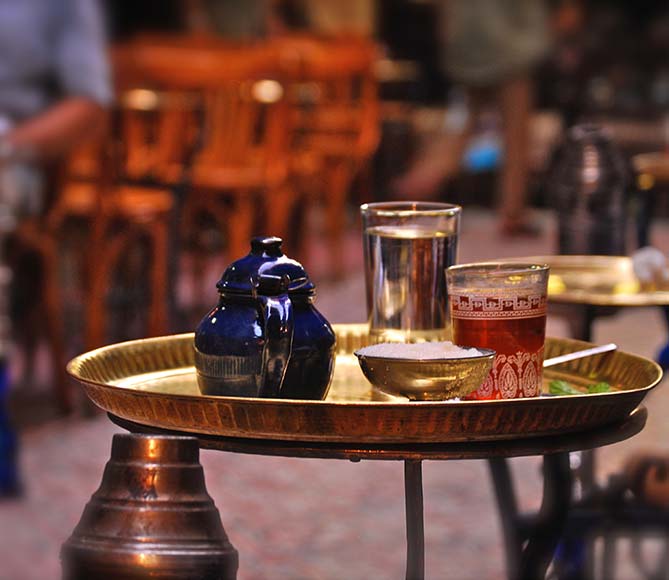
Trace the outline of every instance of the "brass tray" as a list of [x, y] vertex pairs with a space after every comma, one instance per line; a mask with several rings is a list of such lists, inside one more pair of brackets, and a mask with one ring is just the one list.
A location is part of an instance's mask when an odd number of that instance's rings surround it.
[[631, 258], [623, 256], [568, 255], [550, 255], [515, 258], [511, 260], [545, 263], [550, 266], [550, 275], [548, 289], [548, 300], [555, 303], [584, 304], [596, 306], [650, 306], [669, 305], [669, 291], [643, 288], [633, 270]]
[[[82, 384], [89, 398], [99, 407], [123, 419], [158, 428], [227, 437], [255, 438], [312, 442], [426, 443], [505, 439], [572, 432], [600, 426], [626, 418], [663, 376], [660, 367], [648, 359], [619, 351], [571, 362], [545, 370], [545, 380], [560, 378], [580, 386], [603, 380], [620, 388], [614, 392], [565, 396], [545, 396], [516, 400], [414, 402], [381, 394], [374, 390], [363, 376], [353, 351], [367, 343], [367, 325], [333, 325], [338, 338], [338, 351], [333, 382], [326, 401], [314, 401], [204, 396], [199, 395], [193, 365], [193, 334], [175, 335], [115, 344], [86, 353], [72, 360], [68, 366], [69, 373]], [[548, 358], [583, 348], [588, 343], [565, 339], [547, 339], [545, 353]]]

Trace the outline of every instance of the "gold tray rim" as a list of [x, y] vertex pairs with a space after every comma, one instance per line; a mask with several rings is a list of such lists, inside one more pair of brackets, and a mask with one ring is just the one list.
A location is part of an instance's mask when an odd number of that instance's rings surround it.
[[[324, 443], [399, 444], [450, 443], [472, 441], [497, 441], [564, 434], [596, 428], [627, 418], [662, 378], [662, 371], [656, 363], [644, 357], [620, 351], [568, 363], [566, 367], [546, 369], [552, 376], [576, 380], [610, 374], [623, 386], [627, 384], [644, 385], [606, 393], [478, 401], [340, 400], [299, 400], [209, 396], [144, 390], [90, 379], [97, 376], [113, 381], [167, 371], [192, 372], [191, 357], [187, 349], [193, 332], [108, 345], [81, 355], [68, 363], [68, 372], [81, 383], [88, 397], [100, 408], [122, 419], [154, 428], [227, 438]], [[351, 355], [357, 345], [367, 340], [367, 324], [341, 324], [332, 326], [337, 334], [339, 354]], [[590, 344], [570, 339], [548, 338], [549, 349], [561, 354]], [[87, 361], [87, 377], [82, 377], [77, 369]]]
[[[425, 407], [495, 405], [516, 405], [530, 402], [566, 399], [571, 400], [614, 397], [637, 392], [649, 391], [659, 384], [663, 376], [663, 371], [657, 363], [639, 355], [618, 350], [625, 355], [644, 360], [646, 364], [652, 365], [659, 374], [651, 384], [642, 387], [595, 393], [584, 393], [576, 395], [555, 395], [539, 397], [522, 397], [511, 399], [469, 400], [426, 400], [426, 401], [402, 399], [382, 401], [361, 401], [294, 399], [224, 396], [197, 394], [161, 394], [172, 399], [222, 401], [249, 404], [294, 406], [296, 404], [322, 406], [326, 405], [337, 406], [378, 406], [386, 408], [390, 406], [407, 407]], [[106, 389], [133, 393], [134, 395], [155, 397], [161, 395], [160, 392], [130, 388], [82, 377], [76, 368], [86, 361], [114, 350], [120, 350], [138, 345], [159, 344], [169, 341], [194, 340], [194, 333], [181, 333], [177, 334], [130, 340], [108, 345], [80, 354], [68, 362], [66, 369], [69, 375], [78, 382]], [[555, 340], [594, 346], [593, 344], [573, 339], [546, 337], [547, 341]], [[174, 371], [182, 368], [185, 374], [194, 366], [174, 367]], [[354, 325], [341, 325], [333, 324], [334, 328]], [[355, 353], [344, 353], [345, 356], [355, 356]], [[558, 372], [549, 368], [548, 373]]]

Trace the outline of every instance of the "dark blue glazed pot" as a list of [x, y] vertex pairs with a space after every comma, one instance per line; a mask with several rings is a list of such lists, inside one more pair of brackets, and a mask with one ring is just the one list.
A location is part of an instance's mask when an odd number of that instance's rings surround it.
[[262, 237], [251, 240], [251, 253], [229, 266], [218, 283], [219, 303], [200, 323], [195, 331], [195, 362], [199, 388], [203, 394], [213, 395], [307, 399], [323, 399], [327, 393], [334, 367], [335, 334], [327, 321], [313, 306], [314, 286], [299, 263], [283, 255], [280, 237]]

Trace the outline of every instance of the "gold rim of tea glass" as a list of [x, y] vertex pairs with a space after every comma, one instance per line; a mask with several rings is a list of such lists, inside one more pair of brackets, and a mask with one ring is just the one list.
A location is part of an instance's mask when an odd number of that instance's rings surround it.
[[546, 263], [540, 263], [505, 261], [491, 261], [487, 262], [480, 262], [454, 265], [447, 268], [447, 273], [451, 272], [455, 274], [465, 272], [469, 270], [473, 272], [478, 271], [482, 271], [488, 274], [493, 274], [497, 273], [506, 276], [513, 272], [526, 273], [530, 272], [534, 273], [547, 272], [550, 270], [550, 265]]
[[437, 202], [425, 202], [397, 201], [395, 202], [375, 202], [362, 204], [360, 207], [362, 214], [383, 217], [399, 217], [422, 216], [428, 217], [432, 216], [437, 217], [443, 216], [448, 217], [453, 217], [461, 214], [462, 208], [460, 205]]

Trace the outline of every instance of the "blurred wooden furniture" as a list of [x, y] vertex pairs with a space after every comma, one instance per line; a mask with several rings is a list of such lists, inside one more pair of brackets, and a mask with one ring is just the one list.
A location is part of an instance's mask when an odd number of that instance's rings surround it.
[[[302, 36], [285, 36], [274, 41], [281, 51], [283, 65], [290, 76], [289, 99], [291, 106], [291, 169], [305, 200], [310, 203], [321, 203], [325, 210], [326, 233], [332, 258], [333, 273], [337, 276], [343, 275], [343, 235], [346, 224], [347, 203], [350, 198], [352, 184], [356, 178], [369, 177], [370, 161], [379, 143], [379, 107], [376, 76], [374, 70], [377, 54], [375, 44], [368, 39], [355, 37], [321, 38]], [[371, 179], [366, 179], [364, 186], [369, 187]]]
[[[139, 87], [124, 91], [120, 94], [116, 112], [115, 129], [118, 180], [128, 183], [136, 183], [160, 186], [178, 186], [186, 177], [187, 167], [195, 150], [197, 135], [202, 122], [199, 101], [191, 95], [177, 91], [157, 91], [144, 88]], [[163, 176], [164, 169], [168, 164], [172, 170], [171, 179], [167, 180]]]
[[85, 321], [84, 340], [86, 348], [94, 348], [106, 343], [106, 330], [112, 317], [119, 314], [108, 308], [106, 299], [115, 282], [114, 275], [122, 260], [128, 256], [138, 242], [147, 242], [150, 248], [148, 270], [142, 273], [148, 280], [150, 301], [147, 307], [147, 334], [153, 336], [167, 333], [169, 327], [168, 310], [168, 244], [169, 224], [173, 203], [171, 193], [163, 189], [134, 186], [115, 185], [105, 188], [96, 183], [87, 184], [72, 182], [64, 187], [58, 210], [61, 214], [58, 218], [51, 216], [53, 222], [60, 223], [56, 230], [66, 227], [66, 222], [73, 217], [88, 221], [89, 232], [85, 252], [84, 281]]
[[134, 89], [120, 92], [105, 133], [98, 139], [86, 144], [73, 156], [59, 195], [47, 217], [48, 228], [57, 235], [64, 233], [72, 219], [86, 223], [87, 233], [83, 270], [85, 314], [84, 340], [86, 348], [94, 348], [106, 343], [106, 332], [116, 313], [108, 309], [106, 300], [115, 282], [114, 277], [122, 263], [143, 243], [148, 250], [147, 270], [141, 274], [148, 287], [149, 303], [134, 308], [146, 307], [146, 333], [150, 335], [166, 334], [169, 328], [169, 294], [173, 285], [170, 278], [170, 231], [175, 203], [172, 191], [159, 181], [158, 168], [169, 162], [182, 168], [189, 151], [184, 135], [193, 111], [190, 100], [179, 95], [163, 94], [143, 89]]
[[[219, 229], [226, 230], [229, 259], [234, 259], [248, 252], [248, 239], [254, 233], [266, 233], [285, 237], [290, 247], [301, 234], [300, 224], [290, 223], [298, 202], [317, 203], [324, 207], [326, 230], [335, 275], [342, 274], [343, 235], [350, 192], [354, 180], [369, 177], [370, 162], [379, 140], [379, 107], [375, 71], [376, 47], [370, 40], [358, 37], [320, 38], [306, 35], [289, 35], [250, 45], [237, 45], [211, 38], [173, 39], [147, 37], [117, 49], [134, 68], [141, 71], [145, 85], [190, 92], [202, 98], [202, 132], [189, 175], [181, 228], [187, 239], [199, 235], [198, 216], [209, 216]], [[168, 163], [161, 175], [162, 182], [172, 183], [177, 177]]]
[[[173, 44], [139, 43], [122, 48], [131, 53], [133, 64], [142, 70], [145, 82], [174, 90], [189, 92], [201, 101], [201, 130], [197, 136], [197, 145], [189, 170], [180, 227], [184, 238], [197, 239], [201, 228], [198, 219], [204, 214], [213, 220], [219, 229], [226, 232], [228, 262], [247, 253], [251, 236], [255, 233], [269, 233], [283, 237], [287, 235], [288, 221], [287, 216], [295, 200], [288, 181], [287, 112], [277, 50], [267, 45], [235, 47], [222, 43], [203, 44], [182, 42]], [[181, 168], [165, 162], [159, 170], [159, 179], [165, 183], [173, 183], [179, 179]]]
[[[148, 270], [140, 276], [148, 282], [150, 300], [146, 308], [147, 334], [156, 335], [168, 332], [168, 302], [175, 283], [179, 244], [176, 234], [191, 238], [199, 236], [198, 218], [202, 213], [213, 218], [218, 228], [225, 231], [230, 261], [246, 253], [255, 227], [287, 238], [287, 217], [295, 199], [288, 185], [287, 113], [276, 49], [265, 46], [254, 49], [233, 48], [221, 42], [173, 43], [163, 40], [120, 47], [112, 52], [118, 96], [105, 134], [82, 147], [72, 158], [58, 195], [44, 218], [22, 226], [48, 267], [45, 280], [45, 302], [49, 310], [49, 338], [59, 370], [63, 368], [67, 359], [58, 252], [74, 221], [85, 226], [83, 269], [85, 315], [84, 346], [91, 349], [106, 342], [106, 331], [117, 314], [107, 308], [107, 299], [119, 266], [140, 242], [149, 249]], [[59, 392], [64, 408], [71, 407], [65, 381]], [[195, 264], [195, 273], [201, 271], [199, 262]]]
[[[72, 410], [73, 402], [69, 378], [65, 370], [67, 359], [65, 340], [65, 325], [59, 266], [59, 250], [52, 232], [46, 226], [41, 216], [21, 218], [17, 223], [9, 244], [4, 248], [13, 274], [13, 283], [17, 285], [11, 292], [21, 293], [28, 302], [18, 315], [21, 320], [15, 320], [12, 336], [20, 345], [23, 352], [25, 373], [32, 378], [39, 333], [44, 333], [51, 361], [55, 401], [59, 411], [65, 414]], [[41, 285], [38, 289], [33, 288], [35, 284]], [[21, 268], [24, 272], [18, 272], [17, 267]]]

